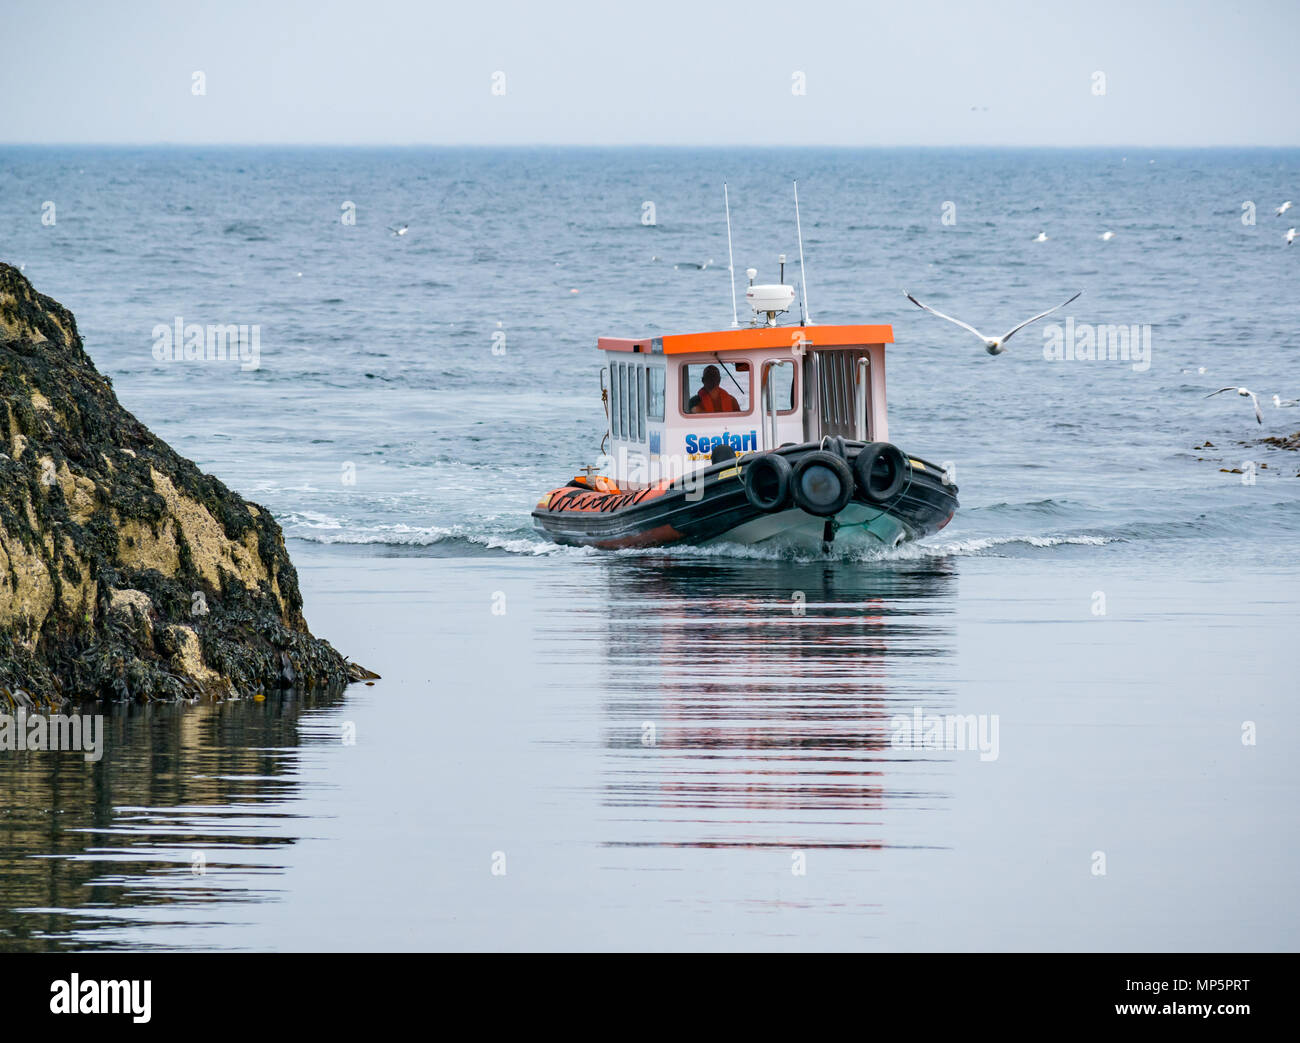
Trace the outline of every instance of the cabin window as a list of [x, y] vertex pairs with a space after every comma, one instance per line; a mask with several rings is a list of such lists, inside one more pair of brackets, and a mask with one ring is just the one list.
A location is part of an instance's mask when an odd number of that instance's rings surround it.
[[665, 369], [660, 366], [651, 366], [648, 370], [648, 384], [647, 411], [650, 420], [664, 421], [665, 413]]
[[611, 437], [615, 438], [619, 437], [619, 424], [618, 420], [619, 412], [618, 378], [617, 373], [619, 366], [616, 362], [609, 365], [608, 410], [609, 426]]
[[682, 365], [681, 407], [683, 415], [706, 413], [746, 413], [750, 410], [751, 368], [749, 362], [712, 362]]
[[761, 411], [766, 412], [768, 408], [768, 389], [770, 384], [773, 405], [778, 414], [789, 414], [796, 410], [795, 395], [795, 366], [793, 360], [783, 360], [763, 365], [763, 385], [759, 403]]
[[646, 388], [645, 383], [645, 366], [637, 366], [635, 370], [636, 382], [636, 390], [634, 398], [636, 405], [636, 441], [645, 441]]
[[620, 401], [619, 414], [619, 437], [627, 440], [629, 428], [628, 373], [627, 364], [619, 364], [617, 368], [619, 373], [619, 397]]

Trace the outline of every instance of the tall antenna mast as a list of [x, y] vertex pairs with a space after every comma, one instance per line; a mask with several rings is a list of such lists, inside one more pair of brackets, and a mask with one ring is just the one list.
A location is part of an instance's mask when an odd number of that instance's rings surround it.
[[729, 268], [731, 280], [731, 290], [733, 305], [733, 327], [739, 327], [737, 308], [734, 273], [734, 259], [732, 249], [732, 238], [729, 213], [729, 197], [727, 184], [724, 180], [724, 203], [726, 211], [729, 259]]
[[[806, 272], [804, 264], [804, 259], [797, 189], [797, 179], [793, 183], [800, 257], [800, 262], [802, 286], [802, 306], [805, 318], [808, 324], [812, 324], [811, 312], [807, 302], [806, 279]], [[734, 284], [733, 286], [733, 299], [734, 297]]]

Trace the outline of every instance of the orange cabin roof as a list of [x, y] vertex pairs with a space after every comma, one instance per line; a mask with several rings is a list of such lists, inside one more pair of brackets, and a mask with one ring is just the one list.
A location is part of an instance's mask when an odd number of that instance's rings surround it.
[[598, 346], [600, 350], [662, 354], [719, 353], [778, 347], [789, 347], [798, 335], [809, 346], [830, 347], [844, 345], [886, 344], [894, 342], [892, 325], [838, 325], [834, 326], [762, 326], [703, 333], [639, 338], [599, 337]]

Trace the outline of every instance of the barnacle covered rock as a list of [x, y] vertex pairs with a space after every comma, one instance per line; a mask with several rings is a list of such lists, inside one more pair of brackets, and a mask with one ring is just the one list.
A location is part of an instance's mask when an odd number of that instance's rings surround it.
[[18, 704], [19, 695], [49, 708], [82, 699], [167, 699], [254, 693], [292, 683], [299, 688], [342, 686], [356, 671], [330, 644], [309, 634], [296, 578], [278, 524], [266, 510], [249, 503], [172, 450], [119, 404], [110, 384], [86, 355], [72, 314], [55, 301], [36, 292], [17, 268], [0, 263], [0, 624], [0, 711]]

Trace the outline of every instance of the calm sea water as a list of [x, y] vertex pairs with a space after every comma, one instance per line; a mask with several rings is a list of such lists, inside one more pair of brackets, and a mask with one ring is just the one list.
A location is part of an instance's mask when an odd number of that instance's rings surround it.
[[[1294, 251], [1272, 209], [1300, 191], [1300, 151], [179, 150], [1, 148], [0, 255], [75, 312], [88, 349], [127, 407], [178, 450], [280, 518], [301, 573], [312, 628], [385, 678], [336, 698], [111, 710], [105, 759], [0, 754], [0, 785], [14, 797], [0, 816], [0, 947], [113, 947], [1296, 948], [1294, 735], [1300, 460], [1246, 441], [1300, 429], [1300, 411], [1270, 405], [1300, 395]], [[775, 277], [777, 253], [797, 257], [789, 180], [799, 177], [810, 305], [817, 322], [891, 322], [891, 438], [915, 453], [957, 464], [963, 510], [936, 539], [888, 554], [810, 561], [736, 550], [611, 554], [552, 548], [530, 530], [531, 504], [595, 455], [601, 432], [595, 337], [728, 327], [731, 315], [720, 182], [730, 181], [737, 264]], [[913, 308], [902, 290], [995, 333], [1081, 289], [1074, 322], [1151, 326], [1151, 368], [1115, 361], [1045, 362], [1037, 326], [990, 359], [971, 335]], [[261, 367], [155, 361], [152, 329], [184, 322], [260, 325]], [[895, 747], [897, 722], [917, 712], [998, 717], [998, 754]], [[1237, 396], [1202, 397], [1229, 383], [1262, 393], [1264, 425]], [[1252, 462], [1255, 481], [1223, 472]]]

